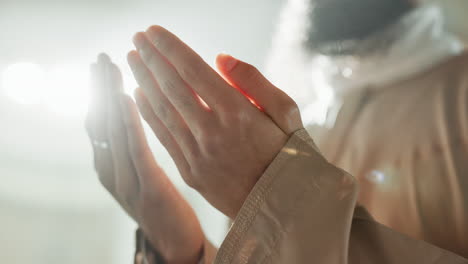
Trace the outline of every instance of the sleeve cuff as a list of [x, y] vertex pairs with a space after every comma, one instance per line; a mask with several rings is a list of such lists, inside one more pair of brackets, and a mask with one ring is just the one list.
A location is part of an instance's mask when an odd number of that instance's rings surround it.
[[[305, 129], [301, 129], [293, 134], [285, 145], [272, 162], [254, 187], [244, 203], [218, 253], [216, 259], [216, 263], [260, 263], [271, 256], [280, 242], [291, 226], [296, 220], [301, 211], [321, 211], [323, 199], [327, 199], [331, 195], [339, 194], [343, 199], [334, 207], [338, 210], [325, 212], [332, 214], [336, 211], [340, 212], [340, 217], [351, 219], [356, 198], [357, 188], [354, 178], [330, 164], [324, 158]], [[324, 223], [317, 223], [317, 227]]]

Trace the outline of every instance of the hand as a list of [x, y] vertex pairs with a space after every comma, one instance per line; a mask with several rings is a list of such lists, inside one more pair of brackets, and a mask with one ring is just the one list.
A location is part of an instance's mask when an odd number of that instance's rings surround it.
[[[137, 81], [142, 89], [138, 94], [137, 103], [144, 119], [148, 122], [159, 139], [173, 158], [187, 184], [199, 191], [212, 205], [231, 218], [235, 217], [249, 193], [262, 174], [287, 141], [291, 134], [302, 127], [298, 109], [293, 100], [266, 80], [254, 67], [226, 55], [218, 56], [217, 63], [224, 79], [210, 67], [190, 48], [170, 32], [159, 26], [152, 26], [145, 32], [137, 33], [133, 39], [137, 50], [129, 53], [128, 60]], [[249, 99], [253, 99], [258, 108]]]
[[154, 247], [168, 263], [195, 263], [199, 260], [204, 239], [200, 225], [192, 209], [177, 191], [164, 172], [157, 164], [147, 143], [136, 106], [130, 97], [122, 93], [122, 84], [120, 72], [116, 65], [112, 64], [106, 55], [101, 55], [97, 64], [92, 65], [93, 85], [93, 98], [87, 118], [86, 127], [93, 146], [95, 162], [95, 168], [103, 185], [126, 211], [140, 226]]

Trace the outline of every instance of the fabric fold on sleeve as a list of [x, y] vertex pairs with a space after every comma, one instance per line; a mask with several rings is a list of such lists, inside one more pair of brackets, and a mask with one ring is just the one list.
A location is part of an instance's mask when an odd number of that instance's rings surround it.
[[362, 207], [357, 206], [358, 184], [352, 176], [326, 161], [305, 130], [300, 130], [293, 134], [256, 184], [243, 205], [217, 255], [215, 260], [215, 264], [236, 263], [354, 263], [358, 264], [377, 263], [401, 264], [426, 263], [468, 263], [466, 260], [452, 253], [418, 240], [414, 240], [376, 223]]

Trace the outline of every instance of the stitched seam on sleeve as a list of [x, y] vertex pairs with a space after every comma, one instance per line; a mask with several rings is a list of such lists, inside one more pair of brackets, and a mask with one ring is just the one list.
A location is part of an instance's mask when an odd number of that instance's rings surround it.
[[317, 146], [313, 140], [310, 136], [307, 130], [305, 129], [301, 129], [296, 132], [295, 135], [308, 144], [316, 151], [321, 154], [322, 154]]
[[286, 147], [292, 147], [297, 149], [298, 145], [304, 141], [296, 135], [303, 130], [300, 130], [293, 134], [265, 172], [247, 198], [246, 202], [241, 209], [235, 223], [236, 232], [229, 233], [219, 251], [215, 263], [229, 263], [232, 261], [233, 257], [238, 251], [240, 246], [240, 242], [254, 220], [261, 206], [264, 202], [268, 194], [275, 179], [276, 179], [278, 170], [281, 169], [286, 161], [293, 157], [283, 150]]
[[[299, 209], [304, 207], [305, 206], [304, 202], [307, 196], [306, 195], [313, 189], [308, 186], [305, 188], [301, 194], [297, 199], [295, 203], [296, 205], [292, 211], [290, 219], [294, 219], [296, 215], [300, 212]], [[273, 253], [280, 251], [278, 250], [274, 250], [278, 248], [280, 240], [280, 237], [285, 234], [281, 234], [276, 237], [275, 238], [272, 244], [270, 252], [264, 256], [263, 260], [259, 262], [263, 264], [270, 263], [272, 263], [272, 258], [274, 257]], [[287, 232], [289, 228], [287, 226], [286, 231]]]
[[[311, 191], [315, 191], [320, 192], [320, 188], [314, 188], [314, 183], [311, 183], [311, 185], [308, 184], [303, 190], [296, 200], [294, 204], [296, 205], [291, 211], [289, 219], [294, 219], [301, 212], [300, 209], [306, 207], [306, 206], [311, 207], [315, 205], [317, 201], [315, 200], [311, 203], [306, 203], [307, 194], [311, 192]], [[276, 237], [273, 241], [270, 252], [264, 256], [262, 260], [258, 263], [264, 264], [271, 263], [275, 252], [279, 252], [278, 248], [280, 243], [281, 236], [288, 232], [291, 227], [290, 223], [286, 225], [285, 232]], [[321, 170], [314, 171], [314, 177], [316, 182], [320, 177], [323, 173], [323, 169], [319, 169]], [[304, 149], [304, 146], [297, 146], [300, 150]], [[310, 138], [307, 133], [306, 131], [307, 137]], [[310, 145], [313, 147], [315, 145]], [[312, 141], [312, 139], [309, 140]]]

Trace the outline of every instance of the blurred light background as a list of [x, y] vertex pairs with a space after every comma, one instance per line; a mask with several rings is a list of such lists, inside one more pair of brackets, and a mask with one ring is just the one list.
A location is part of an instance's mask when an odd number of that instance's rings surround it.
[[[153, 24], [163, 25], [177, 34], [211, 63], [218, 52], [227, 52], [262, 68], [269, 49], [272, 35], [283, 0], [241, 0], [231, 1], [197, 0], [0, 0], [0, 251], [0, 263], [49, 263], [131, 263], [134, 246], [133, 233], [135, 226], [99, 184], [92, 167], [92, 152], [82, 124], [88, 100], [88, 66], [100, 51], [107, 52], [122, 69], [127, 90], [136, 88], [125, 60], [127, 52], [132, 48], [131, 39], [133, 34]], [[224, 218], [207, 204], [194, 192], [184, 186], [167, 154], [149, 132], [156, 157], [197, 211], [209, 239], [218, 245], [222, 241], [226, 227]], [[466, 35], [464, 16], [466, 12], [466, 0], [441, 0], [449, 14], [449, 23], [454, 31]]]
[[[123, 70], [127, 90], [137, 87], [126, 63], [126, 55], [133, 47], [131, 40], [134, 33], [154, 24], [165, 26], [176, 33], [211, 63], [218, 52], [228, 52], [261, 66], [268, 49], [275, 20], [281, 4], [281, 0], [245, 0], [227, 1], [205, 0], [195, 1], [178, 0], [0, 0], [0, 238], [0, 263], [51, 263], [131, 263], [134, 246], [134, 225], [100, 185], [92, 167], [92, 151], [83, 127], [83, 121], [87, 106], [89, 65], [99, 52], [106, 51]], [[151, 144], [157, 158], [195, 208], [210, 240], [219, 245], [227, 226], [224, 218], [207, 204], [194, 192], [185, 187], [167, 154], [154, 139]]]

